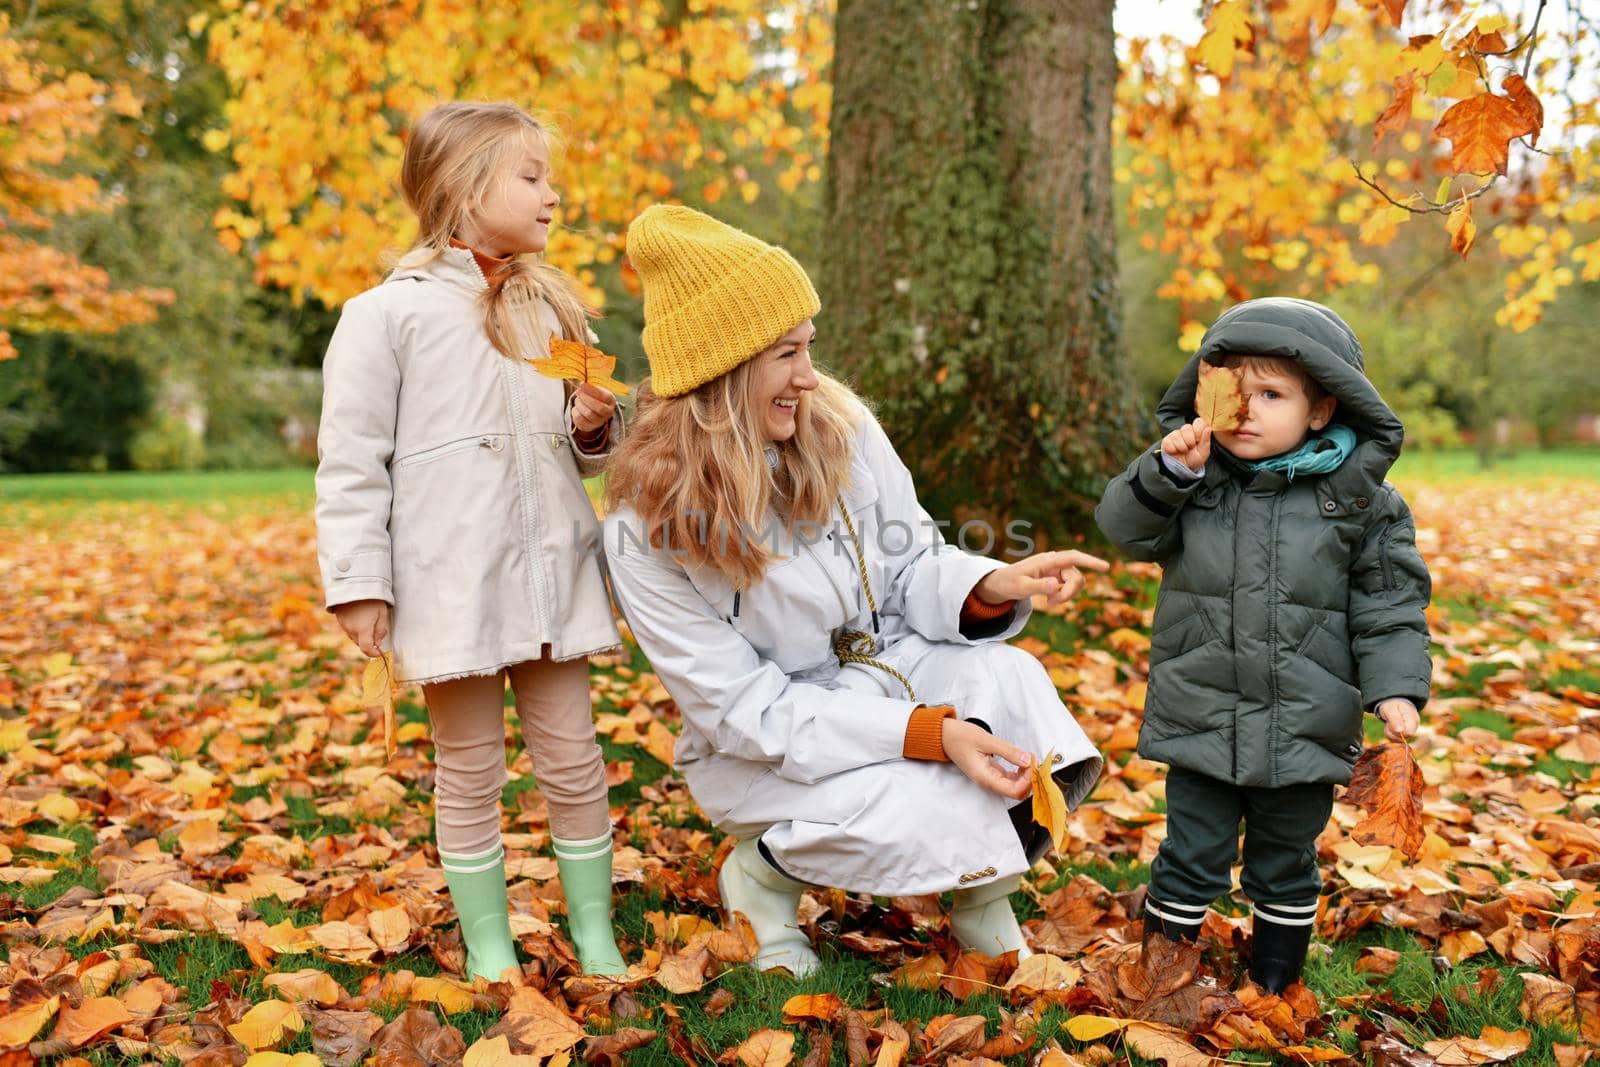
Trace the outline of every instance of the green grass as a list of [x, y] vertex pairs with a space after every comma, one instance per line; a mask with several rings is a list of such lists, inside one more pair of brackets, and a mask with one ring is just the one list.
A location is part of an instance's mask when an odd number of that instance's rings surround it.
[[1515, 484], [1542, 478], [1579, 478], [1587, 480], [1600, 480], [1600, 448], [1569, 447], [1545, 451], [1533, 448], [1520, 449], [1513, 454], [1498, 458], [1487, 471], [1481, 467], [1476, 452], [1468, 449], [1449, 449], [1432, 451], [1408, 450], [1391, 471], [1390, 481], [1435, 483], [1465, 480], [1500, 481]]
[[302, 496], [309, 502], [313, 491], [312, 472], [308, 467], [279, 470], [226, 472], [145, 472], [67, 473], [0, 476], [0, 500], [48, 502], [113, 500], [126, 501], [199, 501], [238, 496]]
[[[313, 492], [312, 469], [306, 467], [259, 471], [112, 472], [0, 475], [0, 500], [47, 502], [112, 500], [121, 501], [199, 501], [238, 496], [302, 496], [309, 502]], [[1546, 451], [1527, 447], [1497, 460], [1487, 471], [1480, 468], [1476, 451], [1461, 448], [1430, 451], [1410, 450], [1396, 463], [1392, 478], [1433, 483], [1460, 479], [1518, 481], [1542, 477], [1600, 479], [1600, 449], [1569, 447]], [[602, 482], [596, 478], [590, 488], [597, 490]]]

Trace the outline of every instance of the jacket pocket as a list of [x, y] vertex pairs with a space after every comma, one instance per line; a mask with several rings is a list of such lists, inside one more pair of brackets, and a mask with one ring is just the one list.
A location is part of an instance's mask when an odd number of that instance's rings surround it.
[[460, 452], [467, 451], [477, 448], [485, 448], [494, 451], [502, 451], [507, 447], [508, 435], [500, 434], [489, 434], [463, 438], [411, 453], [393, 462], [392, 469], [397, 470], [413, 467], [432, 462]]
[[1153, 634], [1151, 645], [1152, 660], [1164, 660], [1176, 658], [1213, 641], [1220, 639], [1220, 635], [1204, 607], [1196, 603], [1191, 612], [1178, 620], [1163, 627]]
[[1343, 638], [1328, 629], [1321, 620], [1313, 619], [1306, 635], [1299, 643], [1294, 654], [1309, 661], [1347, 684], [1354, 678], [1354, 661], [1348, 638]]

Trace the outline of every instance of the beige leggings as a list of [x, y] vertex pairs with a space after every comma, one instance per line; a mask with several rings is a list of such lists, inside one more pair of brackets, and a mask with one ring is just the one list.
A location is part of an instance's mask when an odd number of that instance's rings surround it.
[[431, 721], [435, 755], [436, 838], [439, 850], [460, 855], [479, 854], [500, 845], [501, 793], [508, 780], [503, 699], [506, 676], [510, 679], [523, 736], [541, 792], [548, 805], [551, 833], [561, 839], [587, 841], [610, 832], [603, 756], [596, 741], [589, 696], [587, 659], [552, 662], [546, 645], [545, 658], [514, 665], [496, 675], [470, 677], [424, 686], [424, 696]]

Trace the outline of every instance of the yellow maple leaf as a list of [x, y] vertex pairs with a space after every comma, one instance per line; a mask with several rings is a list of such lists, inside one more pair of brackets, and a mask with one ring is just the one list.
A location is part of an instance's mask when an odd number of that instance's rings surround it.
[[1195, 398], [1195, 412], [1215, 431], [1231, 431], [1240, 426], [1247, 411], [1247, 401], [1240, 387], [1241, 379], [1239, 372], [1233, 369], [1202, 363]]
[[1064, 795], [1050, 772], [1055, 764], [1055, 755], [1052, 750], [1041, 760], [1036, 760], [1032, 768], [1032, 816], [1034, 821], [1048, 830], [1055, 847], [1059, 849], [1065, 837], [1067, 812]]
[[629, 395], [629, 386], [611, 377], [617, 358], [607, 355], [597, 348], [552, 336], [549, 343], [550, 357], [545, 359], [530, 359], [525, 361], [547, 377], [588, 383], [608, 390], [618, 397]]
[[395, 712], [393, 699], [392, 662], [390, 654], [384, 652], [381, 656], [370, 658], [364, 670], [362, 684], [362, 707], [381, 710], [383, 724], [385, 755], [386, 759], [393, 757], [397, 748]]
[[1195, 47], [1193, 56], [1220, 79], [1227, 80], [1230, 76], [1238, 51], [1252, 40], [1253, 34], [1248, 9], [1236, 0], [1222, 0], [1212, 11], [1206, 22], [1207, 31]]
[[254, 1051], [270, 1048], [282, 1042], [289, 1033], [301, 1031], [306, 1026], [303, 1018], [294, 1004], [286, 1001], [272, 1000], [257, 1004], [235, 1023], [227, 1027], [228, 1032], [247, 1048]]

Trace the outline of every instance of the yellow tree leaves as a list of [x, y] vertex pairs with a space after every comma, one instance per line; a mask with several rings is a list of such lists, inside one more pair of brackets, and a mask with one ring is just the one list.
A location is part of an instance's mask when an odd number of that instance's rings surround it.
[[1248, 411], [1248, 400], [1241, 388], [1241, 373], [1234, 368], [1219, 366], [1201, 361], [1195, 399], [1195, 411], [1213, 431], [1230, 431], [1240, 428]]
[[1419, 855], [1424, 837], [1421, 806], [1422, 774], [1407, 743], [1391, 742], [1365, 750], [1355, 767], [1343, 800], [1367, 810], [1368, 816], [1352, 830], [1352, 838], [1361, 845], [1392, 845], [1414, 859]]
[[592, 384], [608, 390], [618, 397], [628, 396], [630, 388], [612, 376], [617, 359], [596, 348], [552, 335], [549, 342], [549, 357], [544, 359], [527, 359], [528, 363], [547, 377]]
[[0, 170], [0, 360], [16, 356], [7, 329], [112, 332], [126, 325], [154, 320], [158, 306], [174, 299], [171, 291], [156, 288], [114, 289], [106, 272], [44, 243], [15, 234], [13, 227], [49, 230], [56, 216], [109, 209], [113, 202], [90, 176], [72, 171], [75, 156], [112, 116], [137, 116], [140, 106], [123, 85], [106, 85], [79, 72], [63, 73], [35, 60], [33, 44], [21, 38], [6, 13], [0, 13], [0, 157], [5, 161]]
[[363, 671], [361, 704], [364, 708], [377, 711], [381, 718], [386, 760], [393, 757], [397, 746], [395, 709], [393, 695], [393, 666], [391, 654], [385, 653], [369, 659]]
[[[1538, 30], [1469, 7], [1409, 13], [1407, 21], [1438, 20], [1437, 32], [1405, 37], [1396, 29], [1403, 3], [1229, 0], [1212, 7], [1195, 47], [1164, 37], [1131, 42], [1116, 117], [1131, 152], [1116, 178], [1128, 188], [1129, 217], [1146, 249], [1175, 261], [1157, 295], [1178, 302], [1180, 322], [1209, 319], [1219, 305], [1268, 292], [1316, 297], [1350, 286], [1375, 284], [1394, 257], [1378, 254], [1404, 221], [1432, 215], [1457, 253], [1491, 257], [1503, 266], [1507, 300], [1496, 321], [1519, 330], [1532, 326], [1558, 291], [1580, 279], [1600, 280], [1600, 237], [1578, 237], [1600, 214], [1600, 111], [1568, 81], [1600, 59], [1596, 38], [1542, 23]], [[1546, 130], [1542, 100], [1573, 99], [1550, 116], [1560, 127]], [[1494, 219], [1494, 244], [1473, 243], [1483, 219]], [[1442, 176], [1455, 180], [1453, 198], [1431, 194]], [[1191, 351], [1199, 331], [1185, 330], [1182, 344]]]
[[1206, 32], [1190, 55], [1193, 60], [1203, 65], [1220, 79], [1228, 79], [1231, 75], [1236, 55], [1246, 47], [1253, 37], [1248, 8], [1241, 0], [1220, 0], [1212, 9], [1206, 20]]
[[[239, 205], [218, 217], [219, 232], [253, 257], [264, 280], [333, 305], [379, 280], [380, 253], [410, 239], [412, 222], [394, 190], [406, 129], [413, 116], [446, 99], [506, 99], [553, 117], [564, 135], [556, 166], [563, 202], [548, 252], [549, 261], [576, 274], [592, 300], [604, 299], [593, 270], [621, 258], [624, 226], [645, 204], [670, 197], [686, 181], [731, 180], [747, 201], [761, 190], [747, 168], [759, 166], [790, 188], [820, 178], [829, 99], [825, 80], [832, 46], [828, 12], [819, 1], [727, 0], [714, 4], [559, 2], [479, 6], [429, 3], [379, 9], [361, 0], [334, 0], [309, 6], [282, 0], [230, 5], [208, 28], [211, 54], [233, 86], [228, 125], [209, 140], [235, 167], [223, 188]], [[804, 62], [776, 64], [770, 58], [787, 52]]]
[[1055, 764], [1055, 755], [1053, 750], [1042, 759], [1036, 759], [1031, 767], [1032, 789], [1032, 817], [1035, 822], [1049, 831], [1054, 846], [1059, 849], [1066, 835], [1067, 821], [1067, 810], [1063, 792], [1051, 773]]

